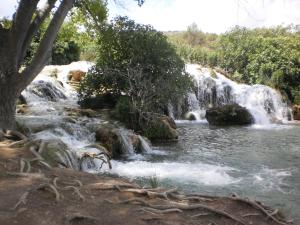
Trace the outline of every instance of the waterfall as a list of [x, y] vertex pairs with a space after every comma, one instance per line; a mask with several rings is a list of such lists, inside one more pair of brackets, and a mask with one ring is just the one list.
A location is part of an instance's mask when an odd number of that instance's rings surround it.
[[[57, 66], [46, 66], [43, 70], [34, 80], [22, 93], [27, 103], [25, 115], [17, 114], [16, 120], [19, 126], [27, 129], [31, 134], [34, 139], [47, 141], [51, 142], [57, 140], [62, 141], [68, 148], [67, 153], [69, 157], [68, 151], [74, 153], [69, 155], [75, 155], [77, 159], [65, 159], [79, 161], [82, 157], [81, 166], [82, 170], [90, 172], [97, 172], [100, 167], [105, 170], [105, 166], [102, 167], [101, 160], [90, 158], [83, 158], [85, 153], [96, 154], [101, 153], [101, 149], [95, 148], [95, 132], [97, 128], [111, 123], [100, 118], [89, 118], [76, 113], [79, 107], [77, 94], [73, 87], [69, 83], [68, 75], [71, 70], [80, 70], [86, 73], [92, 64], [88, 62], [74, 62], [69, 65]], [[121, 126], [113, 124], [118, 136], [121, 146], [121, 151], [124, 156], [136, 155], [136, 150], [132, 143], [131, 138], [134, 134], [133, 131], [128, 130]], [[142, 136], [136, 135], [141, 144], [142, 153], [151, 152], [151, 147]]]
[[189, 112], [194, 114], [197, 120], [204, 119], [205, 114], [205, 110], [211, 107], [220, 106], [228, 104], [235, 103], [247, 108], [254, 118], [256, 124], [268, 124], [282, 122], [287, 122], [292, 117], [291, 112], [286, 102], [283, 102], [281, 95], [275, 90], [267, 86], [258, 84], [254, 85], [239, 84], [229, 79], [223, 75], [206, 68], [202, 68], [198, 65], [194, 64], [187, 64], [185, 69], [194, 77], [196, 88], [195, 93], [188, 94]]

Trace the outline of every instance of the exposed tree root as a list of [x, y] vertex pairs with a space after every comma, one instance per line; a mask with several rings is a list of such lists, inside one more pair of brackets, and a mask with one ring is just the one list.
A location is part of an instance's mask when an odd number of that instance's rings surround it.
[[11, 138], [16, 137], [20, 139], [21, 140], [26, 140], [26, 141], [28, 140], [27, 136], [26, 136], [20, 132], [19, 131], [11, 130], [6, 130], [4, 134], [5, 137], [10, 139]]
[[[53, 186], [57, 189], [66, 190], [70, 190], [71, 188], [74, 192], [75, 193], [77, 194], [82, 201], [85, 201], [86, 199], [80, 192], [78, 188], [79, 187], [76, 187], [72, 185], [67, 186], [63, 187], [59, 187], [57, 183], [58, 179], [58, 177], [55, 177], [53, 180]], [[73, 183], [78, 184], [79, 184], [80, 188], [82, 185], [82, 183], [78, 180], [74, 180], [75, 182]]]
[[24, 177], [29, 177], [41, 179], [45, 179], [45, 175], [41, 173], [30, 173], [20, 172], [22, 173], [18, 172], [6, 172], [7, 175], [15, 176]]
[[101, 169], [104, 164], [108, 164], [110, 170], [111, 168], [112, 170], [112, 166], [110, 161], [111, 157], [107, 152], [103, 151], [100, 153], [96, 153], [98, 154], [93, 153], [85, 152], [82, 157], [80, 161], [80, 165], [82, 163], [83, 159], [87, 158], [98, 159], [102, 161], [102, 162], [99, 168], [97, 169]]
[[174, 198], [182, 201], [185, 200], [191, 200], [204, 201], [211, 202], [215, 200], [207, 197], [193, 196], [177, 195], [173, 193], [170, 193], [170, 196]]
[[209, 213], [199, 213], [194, 215], [190, 216], [193, 218], [195, 218], [205, 216], [212, 215]]
[[7, 146], [11, 148], [14, 148], [19, 147], [26, 144], [28, 141], [27, 139], [24, 140], [16, 141], [8, 145]]
[[237, 195], [233, 196], [235, 197], [228, 197], [229, 199], [246, 203], [246, 204], [250, 205], [255, 208], [259, 210], [269, 218], [276, 222], [277, 223], [283, 225], [289, 225], [289, 222], [280, 221], [280, 220], [274, 217], [278, 212], [278, 210], [275, 210], [272, 212], [271, 213], [269, 212], [262, 206], [256, 202], [254, 201], [250, 201], [250, 200], [237, 197]]
[[237, 218], [224, 211], [218, 210], [202, 204], [196, 204], [192, 205], [174, 202], [170, 203], [172, 204], [164, 205], [153, 205], [140, 198], [132, 198], [130, 199], [118, 202], [119, 204], [130, 203], [139, 203], [144, 206], [145, 206], [159, 210], [175, 209], [184, 210], [204, 209], [206, 210], [214, 213], [228, 218], [239, 224], [241, 224], [245, 225], [247, 224]]
[[178, 213], [183, 213], [183, 211], [179, 209], [174, 208], [170, 209], [160, 210], [154, 208], [148, 207], [144, 207], [140, 209], [142, 211], [149, 212], [153, 214], [164, 214], [177, 212]]
[[61, 189], [66, 190], [68, 190], [73, 189], [74, 193], [75, 193], [79, 196], [82, 201], [85, 201], [86, 199], [80, 192], [78, 188], [74, 186], [67, 186]]
[[56, 202], [58, 202], [59, 201], [61, 197], [56, 187], [54, 187], [54, 185], [46, 183], [47, 184], [43, 184], [38, 187], [37, 190], [43, 190], [41, 189], [46, 190], [47, 190], [47, 189], [54, 193], [55, 195]]
[[140, 186], [133, 184], [127, 183], [123, 183], [120, 182], [111, 184], [107, 183], [95, 183], [86, 185], [89, 189], [98, 190], [122, 190], [120, 189], [121, 187], [128, 188], [137, 188]]
[[123, 192], [128, 192], [140, 194], [144, 194], [151, 198], [159, 197], [163, 198], [168, 199], [168, 195], [174, 192], [177, 192], [177, 188], [173, 188], [175, 189], [171, 189], [163, 192], [162, 193], [153, 191], [146, 189], [127, 189], [119, 190]]
[[29, 194], [29, 191], [25, 191], [27, 192], [23, 193], [19, 200], [12, 209], [15, 210], [20, 204], [24, 204], [25, 205], [27, 201], [27, 198]]
[[247, 213], [249, 214], [245, 214], [241, 217], [246, 217], [255, 216], [259, 216], [262, 214], [256, 213]]

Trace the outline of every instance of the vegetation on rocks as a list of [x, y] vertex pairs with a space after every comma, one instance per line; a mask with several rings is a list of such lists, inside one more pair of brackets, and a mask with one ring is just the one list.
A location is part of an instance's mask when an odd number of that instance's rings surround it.
[[136, 130], [141, 130], [155, 113], [163, 114], [168, 103], [172, 101], [181, 98], [191, 88], [192, 84], [191, 78], [185, 71], [185, 67], [184, 63], [176, 53], [175, 49], [168, 43], [165, 36], [148, 25], [137, 24], [133, 21], [123, 17], [118, 17], [110, 24], [104, 25], [98, 35], [98, 56], [96, 65], [88, 73], [82, 81], [79, 91], [79, 95], [82, 102], [86, 102], [89, 99], [109, 93], [119, 99], [116, 108], [116, 117]]
[[194, 25], [189, 27], [186, 32], [168, 34], [169, 41], [175, 45], [178, 52], [187, 62], [198, 63], [204, 66], [215, 67], [219, 67], [223, 69], [231, 79], [248, 84], [265, 84], [280, 90], [293, 103], [299, 103], [300, 97], [300, 64], [299, 60], [300, 56], [300, 35], [298, 26], [249, 29], [241, 27], [236, 27], [229, 31], [221, 35], [207, 34], [203, 33]]

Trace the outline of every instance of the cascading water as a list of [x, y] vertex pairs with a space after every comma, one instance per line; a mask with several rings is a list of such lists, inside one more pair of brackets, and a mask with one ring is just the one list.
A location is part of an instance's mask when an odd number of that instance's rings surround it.
[[[299, 131], [300, 127], [295, 125], [280, 125], [275, 129], [256, 129], [256, 127], [231, 127], [213, 128], [204, 123], [185, 123], [178, 124], [179, 138], [178, 143], [158, 144], [152, 147], [142, 136], [136, 135], [134, 140], [139, 139], [141, 153], [137, 154], [135, 148], [130, 140], [134, 133], [121, 127], [117, 124], [98, 118], [90, 118], [78, 115], [72, 117], [72, 109], [78, 109], [76, 92], [68, 83], [68, 71], [79, 69], [85, 72], [91, 64], [84, 62], [78, 62], [65, 66], [47, 66], [42, 72], [22, 94], [26, 98], [28, 105], [28, 112], [23, 115], [17, 114], [18, 123], [29, 129], [36, 139], [51, 140], [58, 139], [66, 144], [71, 153], [76, 153], [81, 170], [93, 173], [98, 173], [103, 171], [135, 179], [146, 184], [149, 177], [156, 176], [163, 186], [176, 186], [188, 192], [200, 192], [213, 195], [217, 194], [224, 195], [234, 192], [240, 195], [259, 199], [277, 208], [283, 208], [300, 223], [299, 200], [299, 162], [300, 154]], [[246, 107], [252, 114], [258, 123], [270, 123], [275, 119], [285, 121], [288, 117], [288, 108], [276, 91], [266, 86], [260, 85], [250, 86], [236, 83], [217, 73], [215, 77], [211, 76], [209, 70], [205, 69], [200, 70], [198, 65], [187, 65], [187, 69], [195, 78], [197, 90], [187, 96], [188, 111], [198, 120], [204, 118], [205, 110], [211, 106], [222, 105], [234, 102]], [[98, 126], [104, 126], [108, 124], [112, 126], [117, 130], [117, 136], [122, 143], [122, 150], [125, 157], [119, 160], [112, 160], [112, 171], [99, 159], [87, 158], [83, 159], [84, 153], [98, 154], [100, 150], [93, 145], [95, 141], [95, 132]], [[169, 111], [176, 110], [176, 106], [168, 105]], [[174, 117], [182, 113], [173, 113]], [[58, 77], [53, 77], [54, 71]]]
[[[32, 133], [34, 138], [46, 141], [61, 141], [67, 145], [69, 151], [76, 154], [74, 161], [79, 161], [82, 156], [87, 153], [96, 154], [100, 153], [100, 150], [94, 147], [95, 139], [95, 132], [98, 127], [110, 123], [99, 118], [90, 118], [79, 115], [72, 115], [72, 110], [79, 108], [77, 94], [73, 87], [69, 84], [68, 77], [69, 72], [73, 70], [80, 70], [86, 73], [92, 64], [87, 62], [76, 62], [69, 65], [59, 66], [46, 66], [44, 69], [26, 89], [22, 93], [27, 103], [27, 109], [24, 115], [17, 114], [17, 119], [18, 125], [27, 129]], [[121, 146], [122, 154], [128, 156], [135, 155], [135, 151], [130, 139], [133, 134], [133, 132], [120, 126], [116, 126], [116, 130]], [[82, 162], [81, 169], [90, 172], [99, 172], [100, 164], [102, 170], [108, 169], [107, 165], [102, 167], [102, 161], [95, 159], [88, 158]], [[137, 136], [141, 143], [141, 151], [147, 153], [151, 152], [151, 148], [147, 141], [142, 136]]]
[[292, 118], [291, 110], [289, 108], [283, 101], [280, 94], [276, 90], [264, 85], [251, 85], [239, 84], [227, 78], [222, 74], [215, 72], [212, 75], [210, 70], [206, 68], [202, 68], [198, 65], [192, 64], [187, 64], [186, 69], [195, 79], [197, 90], [193, 93], [188, 94], [189, 111], [194, 115], [197, 120], [204, 119], [205, 114], [205, 110], [211, 107], [224, 105], [232, 103], [236, 103], [247, 108], [255, 120], [255, 124], [266, 124], [282, 122], [281, 123], [286, 122]]

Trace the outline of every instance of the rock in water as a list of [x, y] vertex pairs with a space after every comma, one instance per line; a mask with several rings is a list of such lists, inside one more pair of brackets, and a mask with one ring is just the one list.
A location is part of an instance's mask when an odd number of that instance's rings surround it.
[[98, 128], [95, 134], [96, 141], [101, 142], [108, 151], [112, 156], [112, 158], [117, 158], [121, 156], [122, 154], [122, 149], [117, 130], [109, 127], [102, 127]]
[[300, 120], [300, 105], [294, 105], [293, 108], [293, 119], [296, 120]]
[[143, 134], [151, 140], [167, 141], [170, 140], [177, 140], [179, 135], [177, 130], [176, 129], [176, 125], [174, 121], [171, 117], [165, 116], [161, 116], [153, 119], [152, 120], [144, 129], [144, 130]]
[[209, 124], [214, 125], [228, 126], [229, 125], [246, 125], [251, 124], [255, 121], [254, 120], [252, 116], [246, 108], [241, 106], [237, 104], [231, 104], [227, 105], [216, 107], [211, 108], [206, 111], [206, 118], [209, 123]]

